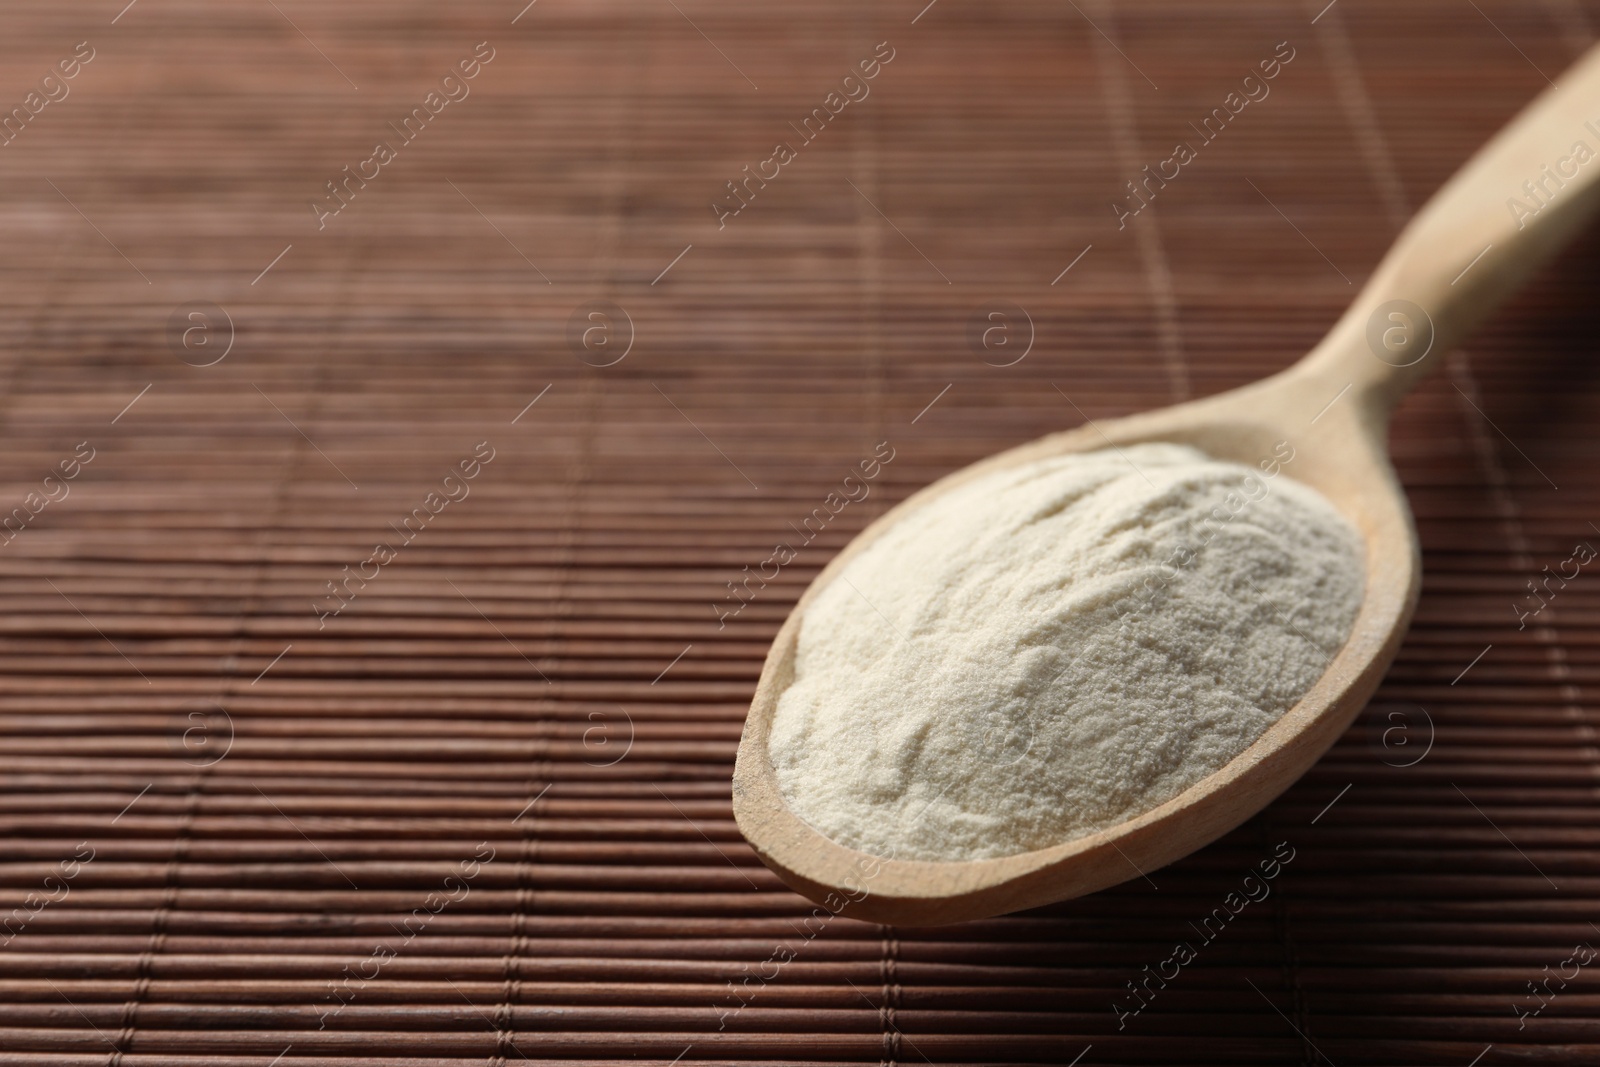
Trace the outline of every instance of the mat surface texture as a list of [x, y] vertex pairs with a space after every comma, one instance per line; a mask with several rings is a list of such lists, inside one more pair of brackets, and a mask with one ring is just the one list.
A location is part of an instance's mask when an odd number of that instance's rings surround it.
[[[1171, 867], [1042, 911], [934, 930], [824, 921], [762, 866], [734, 828], [728, 785], [743, 718], [769, 641], [809, 580], [866, 522], [938, 476], [1044, 433], [1222, 391], [1284, 368], [1319, 339], [1437, 184], [1592, 43], [1600, 9], [1593, 1], [902, 3], [735, 4], [720, 0], [479, 0], [460, 4], [17, 0], [0, 17], [0, 548], [0, 1067], [600, 1064], [1595, 1064], [1600, 1051], [1600, 815], [1596, 808], [1600, 579], [1578, 546], [1600, 545], [1600, 372], [1595, 361], [1600, 235], [1584, 236], [1403, 403], [1393, 424], [1394, 459], [1418, 519], [1426, 578], [1415, 623], [1372, 708], [1296, 787], [1239, 830]], [[1267, 895], [1201, 930], [1263, 860], [1288, 853]], [[827, 508], [842, 479], [877, 450], [891, 454], [862, 500]], [[1224, 124], [1198, 129], [1266, 60], [1277, 74]], [[1143, 200], [1129, 190], [1184, 140], [1197, 157]], [[774, 544], [804, 538], [798, 559], [772, 570]], [[1174, 943], [1198, 948], [1174, 976]]]

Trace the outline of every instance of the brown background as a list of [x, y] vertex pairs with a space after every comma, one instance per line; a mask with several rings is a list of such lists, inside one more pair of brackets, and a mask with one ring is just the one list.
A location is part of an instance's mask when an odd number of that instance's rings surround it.
[[[1417, 513], [1427, 572], [1416, 624], [1370, 716], [1279, 802], [1226, 839], [1145, 880], [1040, 912], [930, 932], [836, 921], [809, 943], [798, 932], [807, 907], [756, 862], [732, 824], [727, 786], [740, 724], [768, 639], [815, 569], [889, 502], [985, 454], [1083, 420], [1209, 394], [1282, 368], [1328, 328], [1409, 214], [1456, 165], [1587, 46], [1600, 13], [1592, 3], [1425, 2], [1263, 3], [893, 3], [579, 2], [424, 4], [146, 1], [26, 2], [0, 12], [0, 104], [8, 110], [83, 39], [97, 56], [0, 156], [0, 512], [10, 513], [84, 440], [96, 457], [0, 554], [0, 921], [21, 930], [0, 947], [0, 1064], [643, 1062], [1473, 1063], [1594, 1063], [1600, 1056], [1600, 976], [1586, 968], [1519, 1029], [1529, 984], [1599, 937], [1593, 713], [1600, 579], [1586, 570], [1520, 632], [1512, 606], [1529, 579], [1600, 537], [1593, 343], [1598, 242], [1587, 236], [1410, 398], [1395, 419], [1395, 459]], [[1287, 39], [1296, 59], [1125, 231], [1106, 203]], [[485, 39], [495, 60], [323, 230], [305, 205]], [[881, 440], [896, 451], [874, 489], [722, 629], [713, 606]], [[1120, 1032], [1111, 1005], [1283, 840], [1297, 851], [1281, 878]], [[871, 86], [720, 232], [708, 206], [884, 40], [896, 53]], [[311, 605], [483, 440], [495, 460], [324, 629]], [[221, 363], [194, 368], [168, 347], [168, 316], [191, 300], [224, 307], [236, 337]], [[634, 343], [620, 364], [588, 368], [568, 344], [568, 317], [597, 300], [625, 309]], [[1020, 364], [993, 368], [967, 342], [968, 319], [993, 301], [1026, 309], [1036, 341]], [[495, 854], [410, 941], [395, 928], [483, 843]]]

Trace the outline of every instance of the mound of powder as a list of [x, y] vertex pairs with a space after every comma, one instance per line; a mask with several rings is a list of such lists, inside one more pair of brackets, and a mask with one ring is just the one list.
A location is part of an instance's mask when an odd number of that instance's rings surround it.
[[903, 518], [854, 559], [815, 599], [801, 620], [793, 684], [779, 697], [769, 741], [780, 789], [792, 810], [828, 837], [863, 851], [902, 859], [957, 860], [1003, 856], [1053, 845], [1103, 829], [1165, 802], [1220, 768], [1252, 743], [1315, 683], [1349, 634], [1364, 592], [1362, 546], [1354, 529], [1321, 494], [1280, 474], [1277, 460], [1263, 460], [1261, 470], [1211, 459], [1187, 445], [1153, 444], [1038, 461], [977, 478]]

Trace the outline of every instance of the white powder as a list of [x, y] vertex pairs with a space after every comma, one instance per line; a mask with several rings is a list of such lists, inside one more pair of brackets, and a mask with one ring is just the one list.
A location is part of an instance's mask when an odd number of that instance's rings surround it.
[[1223, 766], [1252, 743], [1314, 684], [1350, 632], [1364, 591], [1362, 548], [1356, 532], [1319, 493], [1278, 473], [1294, 453], [1284, 444], [1257, 469], [1215, 460], [1188, 446], [1156, 444], [1048, 459], [975, 479], [904, 518], [852, 561], [811, 603], [801, 622], [793, 683], [778, 700], [769, 744], [781, 791], [792, 809], [828, 837], [863, 851], [905, 859], [971, 859], [1015, 854], [1081, 837], [1157, 806]]

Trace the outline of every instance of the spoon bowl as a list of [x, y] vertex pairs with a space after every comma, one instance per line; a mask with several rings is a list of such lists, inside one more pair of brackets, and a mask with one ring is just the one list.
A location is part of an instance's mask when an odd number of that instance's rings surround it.
[[[1242, 823], [1287, 789], [1333, 744], [1367, 703], [1402, 642], [1420, 587], [1420, 554], [1410, 510], [1386, 453], [1387, 421], [1400, 396], [1590, 218], [1600, 201], [1600, 167], [1582, 168], [1536, 216], [1520, 216], [1505, 205], [1543, 165], [1562, 156], [1581, 135], [1600, 145], [1600, 119], [1587, 127], [1586, 102], [1600, 99], [1600, 50], [1594, 50], [1473, 157], [1409, 224], [1349, 309], [1312, 353], [1273, 377], [1214, 397], [1056, 433], [1003, 452], [940, 479], [888, 511], [854, 539], [817, 577], [781, 628], [767, 656], [742, 736], [733, 782], [733, 808], [739, 827], [762, 861], [792, 887], [832, 912], [883, 923], [934, 925], [993, 915], [1076, 897], [1134, 878], [1183, 857]], [[786, 803], [767, 746], [779, 698], [792, 681], [800, 627], [809, 604], [861, 551], [907, 515], [974, 478], [1045, 458], [1149, 442], [1189, 444], [1212, 457], [1255, 467], [1285, 442], [1294, 452], [1280, 474], [1315, 488], [1354, 526], [1364, 543], [1365, 593], [1350, 635], [1317, 682], [1281, 718], [1227, 764], [1166, 802], [1106, 829], [1044, 848], [997, 858], [957, 861], [906, 860], [867, 854], [834, 841], [795, 814]]]
[[[1419, 589], [1419, 556], [1410, 514], [1381, 444], [1382, 426], [1360, 418], [1356, 405], [1334, 404], [1312, 426], [1307, 423], [1340, 387], [1317, 391], [1318, 381], [1273, 380], [1202, 401], [1053, 434], [986, 459], [933, 483], [881, 516], [824, 569], [796, 606], [774, 641], [747, 720], [733, 786], [738, 822], [767, 865], [795, 889], [818, 901], [848, 901], [852, 917], [917, 925], [932, 925], [1021, 909], [1096, 891], [1166, 865], [1226, 832], [1282, 792], [1308, 769], [1346, 728], [1375, 690], [1401, 641]], [[859, 553], [905, 516], [973, 478], [1045, 458], [1147, 442], [1182, 443], [1253, 468], [1285, 441], [1295, 450], [1279, 477], [1294, 476], [1322, 492], [1355, 527], [1364, 539], [1366, 592], [1347, 643], [1301, 700], [1233, 761], [1165, 803], [1119, 825], [1051, 847], [1000, 858], [946, 862], [885, 859], [834, 842], [791, 811], [785, 803], [766, 747], [778, 699], [792, 681], [801, 618], [811, 601]]]

